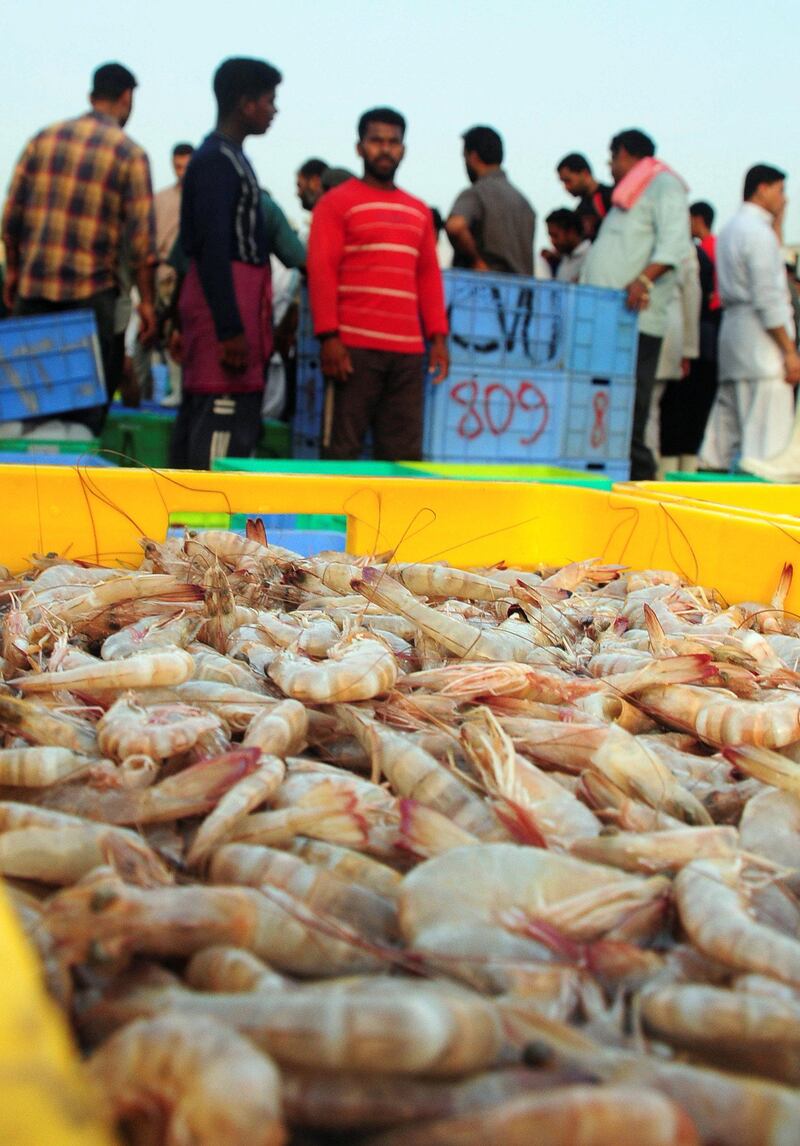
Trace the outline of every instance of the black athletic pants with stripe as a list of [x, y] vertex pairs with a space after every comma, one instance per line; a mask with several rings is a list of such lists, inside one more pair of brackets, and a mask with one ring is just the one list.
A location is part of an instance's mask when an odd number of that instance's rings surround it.
[[251, 393], [216, 395], [184, 392], [177, 416], [170, 448], [170, 467], [185, 469], [210, 470], [215, 458], [232, 457], [252, 458], [262, 431], [261, 409], [263, 400], [263, 390]]

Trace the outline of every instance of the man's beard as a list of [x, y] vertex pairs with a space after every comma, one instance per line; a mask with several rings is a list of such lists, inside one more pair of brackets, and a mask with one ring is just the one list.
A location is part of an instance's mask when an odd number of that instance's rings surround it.
[[364, 162], [365, 172], [377, 181], [387, 183], [393, 182], [394, 176], [399, 166], [399, 161], [393, 164], [392, 168], [386, 167], [377, 167], [365, 159]]

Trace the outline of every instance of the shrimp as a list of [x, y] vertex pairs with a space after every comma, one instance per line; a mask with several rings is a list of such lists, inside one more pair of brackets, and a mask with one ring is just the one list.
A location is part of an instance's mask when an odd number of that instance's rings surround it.
[[273, 1062], [250, 1042], [226, 1026], [201, 1016], [166, 1015], [137, 1021], [116, 1033], [90, 1057], [87, 1070], [115, 1118], [156, 1127], [165, 1146], [218, 1146], [222, 1143], [246, 1143], [250, 1146], [284, 1146], [288, 1138], [281, 1116], [280, 1077]]
[[182, 684], [193, 676], [195, 668], [194, 660], [189, 653], [179, 648], [150, 654], [138, 654], [121, 661], [93, 661], [83, 666], [59, 672], [45, 672], [14, 679], [11, 683], [25, 693], [45, 692], [55, 690], [121, 689], [172, 686]]
[[662, 906], [670, 883], [661, 876], [644, 879], [568, 857], [510, 844], [496, 843], [452, 850], [415, 867], [404, 879], [399, 895], [400, 927], [407, 942], [435, 951], [457, 955], [459, 935], [471, 931], [484, 934], [496, 952], [542, 961], [543, 945], [534, 940], [551, 930], [575, 941], [590, 941], [613, 936], [639, 915], [649, 927], [652, 910]]
[[620, 868], [625, 871], [641, 873], [673, 873], [699, 857], [733, 859], [738, 855], [738, 833], [734, 827], [693, 827], [638, 834], [627, 832], [600, 836], [596, 838], [575, 840], [569, 849], [571, 854], [588, 861]]
[[449, 1078], [465, 1076], [497, 1064], [504, 1052], [504, 1038], [500, 1014], [493, 1002], [457, 985], [375, 975], [306, 985], [289, 991], [199, 995], [182, 989], [142, 990], [99, 1004], [95, 1016], [89, 1015], [90, 1024], [114, 1025], [131, 1017], [159, 1013], [167, 1006], [177, 1016], [204, 1014], [235, 1027], [284, 1066], [331, 1071], [353, 1071], [378, 1076], [387, 1074]]
[[133, 832], [69, 815], [25, 804], [3, 801], [0, 805], [0, 870], [5, 876], [36, 880], [44, 884], [67, 885], [75, 883], [93, 869], [112, 860], [130, 882], [148, 886], [170, 882], [170, 878], [164, 865], [154, 851]]
[[401, 1127], [367, 1138], [363, 1146], [472, 1146], [476, 1143], [501, 1143], [505, 1146], [530, 1146], [534, 1142], [557, 1146], [606, 1146], [610, 1143], [637, 1142], [653, 1146], [700, 1146], [700, 1139], [689, 1116], [675, 1103], [654, 1091], [626, 1086], [564, 1086], [549, 1093], [520, 1095], [463, 1115]]
[[655, 988], [642, 995], [640, 1013], [648, 1033], [715, 1065], [759, 1075], [797, 1086], [800, 1081], [800, 1001], [756, 992], [732, 991], [705, 985], [687, 984]]
[[203, 863], [213, 849], [233, 831], [241, 820], [271, 797], [282, 783], [286, 773], [285, 763], [277, 757], [261, 755], [256, 769], [235, 784], [222, 796], [217, 805], [202, 823], [187, 856], [187, 863], [191, 866], [198, 866]]
[[260, 755], [256, 749], [237, 749], [219, 756], [206, 759], [148, 788], [140, 789], [93, 789], [87, 785], [65, 784], [41, 792], [38, 802], [41, 806], [112, 824], [138, 824], [163, 822], [205, 813], [215, 806], [220, 798], [231, 786], [254, 770]]
[[342, 635], [337, 625], [326, 614], [299, 613], [263, 613], [259, 614], [258, 629], [280, 648], [291, 648], [312, 657], [327, 657], [330, 648], [340, 640]]
[[101, 752], [120, 761], [134, 754], [142, 754], [158, 761], [189, 751], [205, 733], [221, 729], [222, 725], [218, 717], [187, 705], [156, 706], [146, 709], [134, 704], [125, 696], [114, 703], [97, 725], [97, 741]]
[[266, 754], [282, 757], [298, 753], [306, 746], [309, 723], [308, 709], [297, 701], [288, 699], [277, 703], [255, 716], [249, 725], [243, 741], [245, 747], [256, 747]]
[[379, 969], [384, 961], [355, 930], [341, 923], [325, 928], [322, 920], [285, 892], [273, 888], [268, 895], [250, 887], [216, 887], [194, 886], [145, 889], [131, 888], [106, 868], [97, 868], [82, 882], [53, 896], [46, 905], [44, 918], [64, 958], [71, 963], [84, 962], [88, 957], [115, 958], [141, 953], [186, 957], [215, 944], [241, 946], [280, 970], [299, 975], [332, 976]]
[[225, 655], [200, 644], [190, 644], [187, 651], [192, 655], [195, 666], [194, 679], [200, 681], [215, 681], [258, 693], [265, 692], [263, 679], [259, 679], [251, 669], [239, 662]]
[[356, 928], [360, 934], [379, 944], [387, 944], [397, 938], [397, 923], [395, 907], [393, 902], [362, 886], [307, 863], [298, 857], [274, 849], [229, 843], [216, 851], [209, 865], [211, 879], [218, 884], [241, 884], [258, 888], [281, 888], [314, 910], [341, 920]]
[[658, 685], [639, 690], [633, 701], [668, 727], [690, 732], [702, 741], [716, 747], [749, 745], [777, 749], [800, 741], [800, 694], [783, 693], [780, 700], [745, 701], [724, 690], [711, 690], [694, 685], [685, 684], [678, 687]]
[[71, 749], [55, 747], [31, 747], [21, 748], [0, 749], [0, 785], [37, 788], [46, 787], [87, 769], [91, 761], [74, 753]]
[[800, 941], [754, 920], [747, 910], [746, 894], [740, 883], [741, 863], [739, 859], [700, 859], [685, 866], [675, 880], [675, 899], [683, 927], [697, 948], [722, 963], [737, 970], [764, 974], [796, 986], [800, 986]]
[[800, 766], [785, 755], [762, 747], [748, 746], [726, 748], [723, 753], [726, 759], [741, 770], [757, 779], [796, 797], [800, 797]]
[[288, 851], [306, 861], [366, 887], [387, 898], [394, 899], [399, 889], [402, 877], [400, 873], [370, 857], [339, 845], [297, 836], [288, 846]]
[[[416, 563], [412, 564], [394, 563], [372, 567], [396, 580], [413, 594], [430, 598], [457, 599], [494, 602], [509, 597], [509, 590], [507, 585], [476, 573], [450, 567], [445, 565]], [[358, 576], [362, 570], [354, 570], [353, 575]]]
[[785, 791], [765, 790], [752, 797], [745, 806], [739, 826], [741, 846], [749, 852], [771, 861], [784, 869], [782, 880], [790, 890], [796, 894], [800, 891], [800, 797]]
[[494, 803], [498, 817], [508, 825], [514, 836], [522, 842], [540, 842], [549, 847], [566, 847], [577, 838], [598, 835], [600, 824], [590, 810], [560, 785], [515, 751], [511, 741], [490, 711], [483, 709], [463, 725], [460, 735], [463, 748]]
[[95, 728], [90, 722], [65, 713], [59, 713], [34, 702], [9, 696], [0, 696], [0, 724], [32, 743], [47, 746], [59, 746], [80, 755], [97, 756], [99, 752]]
[[356, 631], [331, 648], [328, 660], [319, 664], [286, 649], [269, 666], [268, 673], [286, 695], [302, 701], [317, 703], [343, 702], [368, 699], [388, 692], [396, 682], [398, 674], [397, 662], [389, 649], [379, 638]]
[[382, 726], [352, 706], [337, 706], [335, 714], [371, 756], [374, 780], [383, 774], [398, 795], [412, 798], [447, 816], [454, 823], [481, 839], [503, 839], [508, 837], [489, 807], [427, 752], [406, 736]]
[[201, 949], [190, 959], [185, 971], [185, 978], [188, 985], [196, 990], [223, 993], [249, 992], [260, 990], [282, 990], [291, 987], [290, 981], [270, 968], [250, 952], [242, 948], [218, 945]]
[[172, 576], [153, 574], [134, 574], [121, 577], [112, 577], [102, 581], [94, 587], [59, 605], [57, 612], [59, 622], [64, 626], [79, 627], [115, 605], [155, 598], [177, 602], [192, 602], [202, 599], [202, 589], [198, 586], [188, 584]]
[[140, 653], [177, 647], [184, 648], [194, 640], [203, 622], [201, 618], [187, 614], [180, 614], [173, 617], [158, 615], [145, 617], [108, 636], [103, 642], [100, 653], [102, 660], [121, 660]]

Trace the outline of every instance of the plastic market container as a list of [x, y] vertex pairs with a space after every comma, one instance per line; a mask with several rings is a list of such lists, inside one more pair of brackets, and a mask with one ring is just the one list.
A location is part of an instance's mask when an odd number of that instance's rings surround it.
[[0, 421], [22, 420], [104, 404], [106, 395], [93, 311], [77, 310], [47, 315], [0, 320]]

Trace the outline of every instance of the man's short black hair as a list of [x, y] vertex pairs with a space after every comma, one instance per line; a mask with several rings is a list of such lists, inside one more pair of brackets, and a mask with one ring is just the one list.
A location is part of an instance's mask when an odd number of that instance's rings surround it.
[[611, 154], [616, 154], [620, 149], [624, 149], [631, 156], [638, 159], [654, 156], [656, 151], [655, 143], [651, 138], [639, 129], [628, 129], [619, 133], [612, 138], [610, 145]]
[[502, 138], [496, 130], [488, 126], [480, 125], [471, 128], [462, 134], [465, 152], [475, 152], [483, 163], [490, 165], [498, 165], [502, 163], [504, 154]]
[[546, 217], [546, 224], [552, 224], [566, 230], [573, 230], [582, 234], [582, 228], [580, 220], [577, 214], [573, 211], [566, 208], [561, 208], [553, 211]]
[[273, 66], [266, 61], [249, 58], [229, 58], [219, 66], [214, 76], [213, 87], [220, 115], [227, 115], [233, 112], [242, 98], [257, 99], [267, 92], [275, 90], [282, 79], [282, 74]]
[[689, 209], [690, 215], [702, 219], [706, 226], [711, 230], [715, 216], [715, 212], [712, 206], [706, 201], [699, 201], [692, 204]]
[[557, 164], [556, 171], [559, 172], [564, 169], [574, 173], [583, 173], [592, 174], [591, 166], [585, 156], [580, 153], [569, 153]]
[[190, 156], [194, 154], [195, 148], [191, 143], [185, 142], [180, 142], [175, 145], [172, 150], [172, 157], [175, 158], [185, 156]]
[[330, 166], [323, 160], [319, 158], [310, 158], [302, 164], [298, 170], [298, 174], [306, 178], [311, 178], [317, 176], [321, 177]]
[[111, 62], [99, 66], [93, 74], [91, 95], [93, 99], [118, 100], [126, 91], [131, 91], [137, 87], [137, 80], [129, 69], [116, 62]]
[[750, 168], [745, 176], [743, 196], [744, 200], [750, 200], [756, 192], [759, 186], [764, 184], [771, 185], [784, 180], [786, 176], [784, 172], [772, 166], [764, 164], [757, 164]]
[[398, 127], [403, 138], [405, 136], [406, 126], [406, 121], [402, 114], [394, 109], [387, 107], [376, 107], [363, 113], [358, 122], [358, 140], [364, 140], [370, 123], [380, 123], [386, 125]]

